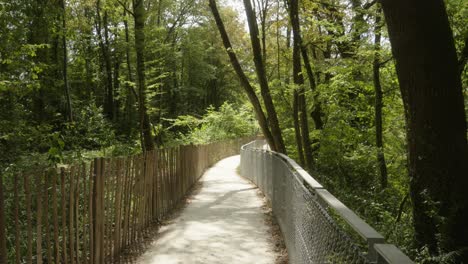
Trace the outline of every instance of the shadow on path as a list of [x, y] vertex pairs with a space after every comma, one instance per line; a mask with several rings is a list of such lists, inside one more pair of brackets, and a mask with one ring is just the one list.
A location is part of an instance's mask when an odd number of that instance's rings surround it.
[[201, 180], [201, 189], [191, 199], [190, 203], [173, 219], [160, 228], [154, 242], [149, 246], [147, 251], [138, 259], [137, 263], [146, 264], [180, 264], [242, 263], [274, 264], [277, 256], [269, 226], [267, 226], [263, 200], [257, 193], [257, 188], [238, 175], [236, 171], [240, 160], [239, 156], [233, 156], [219, 162], [205, 173]]

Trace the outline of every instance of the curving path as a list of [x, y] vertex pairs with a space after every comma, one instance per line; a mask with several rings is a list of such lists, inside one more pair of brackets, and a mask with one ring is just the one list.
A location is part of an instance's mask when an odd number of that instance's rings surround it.
[[171, 223], [160, 228], [157, 238], [146, 253], [142, 255], [137, 262], [143, 264], [186, 264], [239, 263], [274, 264], [277, 256], [274, 250], [273, 239], [262, 208], [264, 202], [257, 194], [257, 188], [253, 185], [238, 175], [237, 170], [240, 160], [240, 156], [233, 156], [219, 162], [207, 171], [201, 179], [201, 190], [193, 197], [191, 201]]

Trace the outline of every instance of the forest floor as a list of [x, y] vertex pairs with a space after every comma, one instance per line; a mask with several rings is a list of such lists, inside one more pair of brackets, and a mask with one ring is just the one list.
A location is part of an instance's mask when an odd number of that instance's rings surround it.
[[154, 240], [143, 255], [138, 259], [137, 263], [144, 264], [162, 263], [167, 264], [253, 263], [262, 264], [287, 263], [286, 251], [278, 228], [271, 216], [271, 211], [266, 205], [263, 197], [256, 187], [238, 175], [237, 170], [240, 160], [239, 155], [222, 160], [206, 171], [193, 195], [189, 197], [187, 206], [171, 219], [167, 220], [159, 230]]

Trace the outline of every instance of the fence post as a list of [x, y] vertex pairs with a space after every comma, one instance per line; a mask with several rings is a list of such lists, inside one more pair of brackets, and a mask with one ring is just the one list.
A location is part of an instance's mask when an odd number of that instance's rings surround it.
[[104, 176], [104, 163], [102, 158], [98, 158], [94, 160], [93, 201], [93, 216], [92, 220], [93, 224], [93, 239], [94, 241], [93, 246], [94, 260], [91, 262], [95, 264], [100, 264], [104, 263], [104, 255], [103, 248], [104, 250], [103, 239], [103, 222], [104, 218], [103, 209], [103, 192], [104, 188], [103, 184]]

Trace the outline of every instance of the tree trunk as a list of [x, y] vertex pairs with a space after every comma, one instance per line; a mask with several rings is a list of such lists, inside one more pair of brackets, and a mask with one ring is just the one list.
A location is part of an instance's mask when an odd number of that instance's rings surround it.
[[276, 20], [276, 40], [277, 56], [276, 60], [277, 66], [277, 77], [280, 82], [281, 80], [281, 55], [280, 36], [281, 36], [280, 29], [279, 20], [280, 22], [280, 12], [281, 8], [280, 4], [280, 0], [277, 0]]
[[255, 13], [253, 12], [250, 0], [244, 0], [244, 4], [248, 22], [250, 33], [251, 42], [253, 51], [254, 62], [262, 96], [266, 110], [267, 111], [269, 124], [271, 131], [277, 150], [282, 153], [286, 153], [285, 145], [284, 144], [278, 118], [274, 104], [271, 96], [264, 63], [263, 64], [262, 54], [257, 23]]
[[263, 134], [265, 137], [272, 150], [277, 151], [276, 145], [269, 127], [268, 126], [267, 118], [264, 113], [259, 100], [256, 94], [254, 89], [251, 85], [240, 64], [234, 51], [228, 36], [217, 7], [215, 0], [209, 0], [209, 5], [213, 15], [222, 39], [225, 48], [227, 52], [233, 67], [240, 80], [240, 82], [246, 93], [252, 105], [253, 105], [256, 116]]
[[388, 180], [386, 162], [384, 153], [382, 119], [383, 95], [380, 78], [380, 66], [381, 62], [380, 58], [381, 42], [381, 10], [379, 9], [376, 16], [375, 22], [374, 39], [374, 43], [375, 51], [373, 65], [373, 80], [375, 92], [375, 130], [376, 136], [377, 158], [379, 170], [381, 188], [384, 189], [387, 187]]
[[113, 101], [113, 108], [112, 106], [114, 120], [119, 123], [120, 115], [119, 111], [120, 107], [120, 96], [119, 92], [120, 88], [120, 79], [119, 81], [120, 75], [120, 66], [121, 64], [118, 53], [115, 56], [114, 68], [113, 85], [113, 91], [115, 99], [111, 100]]
[[103, 24], [104, 28], [104, 41], [105, 45], [104, 49], [105, 51], [104, 55], [106, 71], [107, 87], [107, 97], [106, 104], [107, 108], [106, 112], [110, 120], [114, 120], [115, 116], [114, 101], [114, 86], [113, 79], [112, 64], [110, 47], [109, 36], [109, 32], [108, 13], [109, 12], [105, 11]]
[[[105, 90], [104, 111], [106, 116], [111, 120], [113, 120], [113, 102], [112, 65], [110, 55], [109, 45], [108, 26], [108, 16], [107, 11], [105, 11], [103, 20], [102, 22], [101, 15], [101, 1], [97, 0], [96, 4], [96, 8], [97, 20], [96, 29], [99, 41], [99, 46], [101, 50], [103, 62], [105, 70]], [[102, 34], [102, 30], [104, 26], [104, 37]]]
[[297, 90], [294, 90], [293, 95], [293, 119], [295, 135], [296, 144], [300, 163], [301, 166], [305, 167], [305, 161], [303, 149], [301, 131], [300, 127], [299, 114], [299, 96]]
[[66, 23], [66, 15], [65, 0], [61, 0], [62, 16], [62, 32], [63, 60], [63, 72], [64, 88], [66, 97], [67, 105], [67, 119], [69, 122], [73, 122], [73, 117], [71, 100], [70, 89], [68, 79], [68, 58], [67, 49], [66, 30], [67, 32]]
[[149, 116], [147, 112], [146, 101], [146, 86], [145, 63], [145, 35], [144, 31], [146, 14], [144, 5], [142, 0], [134, 0], [133, 4], [135, 25], [135, 45], [137, 62], [138, 96], [139, 106], [140, 126], [140, 130], [142, 138], [142, 147], [143, 151], [149, 151], [154, 149], [154, 144], [153, 139], [151, 133], [151, 129], [149, 120]]
[[437, 253], [439, 240], [442, 253], [466, 248], [456, 263], [468, 262], [468, 253], [466, 249], [468, 245], [468, 196], [465, 191], [468, 184], [468, 150], [466, 134], [467, 130], [461, 81], [453, 38], [443, 0], [426, 1], [420, 0], [383, 0], [382, 5], [387, 23], [392, 49], [396, 63], [396, 68], [406, 113], [409, 160], [410, 189], [412, 201], [416, 241], [418, 246], [427, 245], [432, 253]]
[[106, 90], [107, 92], [106, 96], [105, 111], [107, 115], [110, 120], [114, 120], [114, 88], [112, 74], [112, 65], [110, 51], [109, 35], [108, 24], [108, 12], [105, 10], [103, 19], [104, 35], [103, 53], [106, 72]]
[[269, 0], [260, 0], [258, 3], [259, 8], [260, 12], [260, 18], [261, 32], [262, 54], [263, 64], [266, 65], [267, 55], [266, 33], [267, 28], [266, 27], [266, 25], [269, 7]]
[[313, 165], [313, 157], [312, 152], [313, 152], [309, 135], [309, 128], [308, 121], [306, 100], [305, 96], [304, 81], [301, 63], [301, 44], [300, 29], [298, 11], [298, 0], [289, 0], [289, 9], [290, 19], [293, 31], [293, 76], [294, 82], [298, 87], [298, 99], [299, 111], [300, 123], [302, 139], [302, 143], [304, 151], [306, 166], [308, 169], [312, 169]]
[[[293, 28], [297, 33], [294, 37], [299, 44], [302, 57], [306, 71], [309, 82], [310, 89], [314, 95], [314, 107], [311, 113], [311, 116], [314, 121], [315, 128], [319, 130], [323, 129], [324, 124], [322, 120], [322, 116], [323, 116], [321, 104], [318, 100], [317, 91], [317, 83], [314, 74], [312, 70], [311, 64], [307, 50], [307, 47], [303, 43], [301, 30], [300, 26], [299, 9], [297, 0], [293, 2], [291, 1], [289, 2], [287, 1], [291, 24]], [[295, 14], [291, 14], [292, 11]]]
[[[128, 80], [132, 83], [134, 82], [132, 71], [131, 59], [130, 54], [130, 40], [128, 23], [127, 18], [127, 13], [124, 9], [124, 18], [125, 16], [124, 23], [125, 32], [126, 50], [126, 56], [127, 72], [127, 76]], [[130, 89], [136, 100], [138, 97], [137, 93], [135, 90], [133, 86], [127, 84], [128, 89]]]
[[[126, 99], [125, 114], [125, 130], [127, 135], [130, 136], [135, 126], [139, 122], [135, 122], [136, 118], [136, 113], [134, 105], [138, 100], [138, 96], [136, 91], [133, 85], [134, 81], [131, 61], [130, 48], [131, 47], [130, 40], [129, 28], [128, 23], [128, 15], [126, 10], [124, 8], [124, 20], [125, 40], [126, 44], [125, 47], [127, 72], [127, 79], [126, 88], [129, 92]], [[143, 141], [140, 143], [143, 145]]]

